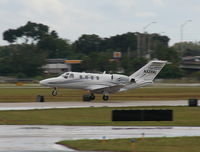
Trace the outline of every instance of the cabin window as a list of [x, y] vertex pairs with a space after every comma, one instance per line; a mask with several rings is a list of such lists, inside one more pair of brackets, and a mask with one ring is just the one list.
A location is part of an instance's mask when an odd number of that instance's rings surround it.
[[99, 80], [99, 76], [97, 76], [96, 79]]
[[80, 79], [83, 79], [83, 77], [84, 76], [80, 75]]
[[92, 81], [94, 78], [94, 76], [91, 76]]
[[86, 74], [85, 79], [88, 79], [88, 76]]
[[70, 74], [69, 77], [70, 78], [74, 78], [74, 74]]
[[111, 75], [111, 79], [113, 80], [113, 75]]
[[134, 78], [133, 77], [130, 81], [130, 82], [135, 83], [136, 82]]

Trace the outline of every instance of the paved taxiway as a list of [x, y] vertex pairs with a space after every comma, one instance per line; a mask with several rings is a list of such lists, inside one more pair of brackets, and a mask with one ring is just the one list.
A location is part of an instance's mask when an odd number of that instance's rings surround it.
[[106, 102], [39, 102], [21, 103], [0, 103], [0, 110], [24, 110], [39, 109], [43, 109], [62, 108], [71, 108], [90, 107], [119, 107], [138, 106], [184, 106], [188, 105], [188, 101], [186, 100], [175, 100], [173, 101], [120, 101], [114, 102], [110, 101]]
[[135, 126], [134, 127], [128, 126], [98, 126], [100, 127], [95, 126], [91, 127], [92, 126], [52, 126], [40, 125], [32, 126], [26, 125], [22, 126], [14, 125], [8, 126], [3, 124], [0, 128], [0, 151], [8, 152], [19, 151], [24, 151], [22, 152], [29, 151], [52, 151], [56, 152], [65, 151], [72, 151], [72, 150], [56, 144], [54, 143], [63, 140], [86, 139], [102, 139], [103, 136], [106, 136], [106, 139], [125, 138], [147, 137], [166, 137], [187, 136], [200, 136], [200, 127], [152, 127], [145, 126], [147, 127]]

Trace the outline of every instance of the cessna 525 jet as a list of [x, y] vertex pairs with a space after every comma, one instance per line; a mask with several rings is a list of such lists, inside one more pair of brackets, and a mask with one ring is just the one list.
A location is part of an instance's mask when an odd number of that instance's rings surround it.
[[168, 61], [153, 60], [148, 63], [140, 69], [131, 75], [129, 76], [118, 74], [106, 74], [105, 72], [101, 74], [94, 73], [76, 72], [67, 72], [57, 77], [47, 79], [40, 81], [40, 84], [44, 86], [52, 87], [53, 88], [52, 95], [55, 96], [57, 95], [57, 88], [81, 89], [88, 90], [90, 93], [83, 96], [83, 100], [86, 101], [94, 100], [95, 98], [95, 94], [103, 94], [103, 100], [106, 100], [105, 101], [109, 99], [109, 94], [115, 93], [128, 90], [131, 89], [139, 88], [147, 85], [152, 84], [154, 79], [161, 70], [165, 65]]

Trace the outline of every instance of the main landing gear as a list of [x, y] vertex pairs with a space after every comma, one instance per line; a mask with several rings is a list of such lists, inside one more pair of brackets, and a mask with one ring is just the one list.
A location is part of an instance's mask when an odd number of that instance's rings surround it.
[[[88, 94], [83, 95], [83, 101], [88, 101], [95, 100], [95, 95], [92, 93]], [[58, 92], [57, 94], [57, 88], [54, 88], [52, 92], [52, 96], [57, 96]], [[105, 102], [106, 101], [109, 100], [109, 96], [104, 94], [102, 98]]]
[[[91, 94], [87, 94], [83, 95], [83, 101], [88, 101], [95, 100], [95, 96], [92, 92]], [[107, 95], [103, 95], [102, 99], [105, 101], [107, 101], [109, 98], [109, 96]]]
[[57, 94], [57, 88], [54, 88], [52, 92], [52, 96], [56, 96]]
[[91, 94], [87, 94], [83, 95], [83, 101], [88, 101], [95, 100], [95, 96], [92, 92]]
[[108, 95], [103, 95], [103, 100], [106, 101], [110, 98], [109, 97]]

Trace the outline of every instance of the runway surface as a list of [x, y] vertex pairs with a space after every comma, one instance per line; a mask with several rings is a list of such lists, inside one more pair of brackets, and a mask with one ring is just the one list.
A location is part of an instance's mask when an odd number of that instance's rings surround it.
[[0, 128], [0, 151], [5, 152], [31, 152], [33, 151], [42, 152], [46, 151], [51, 152], [74, 151], [72, 150], [56, 144], [55, 143], [62, 140], [88, 139], [102, 139], [105, 135], [106, 139], [125, 138], [150, 137], [166, 137], [187, 136], [200, 136], [200, 127], [155, 127], [151, 126], [149, 127], [133, 126], [135, 127], [127, 126], [120, 127], [116, 126], [98, 126], [100, 127], [92, 126], [94, 127], [86, 126], [45, 126], [41, 125], [33, 126], [27, 125], [21, 126], [15, 125], [11, 126], [3, 125]]
[[[106, 139], [125, 138], [135, 138], [143, 136], [146, 137], [165, 137], [188, 136], [200, 136], [200, 127], [145, 127], [133, 126], [135, 127], [127, 126], [120, 127], [116, 126], [102, 126], [98, 127], [94, 126], [49, 126], [33, 125], [35, 126], [27, 125], [0, 125], [0, 151], [5, 152], [42, 152], [46, 151], [51, 152], [60, 152], [64, 151], [69, 152], [74, 150], [55, 144], [55, 143], [62, 140], [87, 139], [101, 139], [106, 135]], [[139, 106], [183, 106], [189, 103], [185, 100], [179, 100], [177, 101], [140, 101], [114, 102], [110, 101], [106, 102], [47, 102], [39, 103], [41, 102], [23, 103], [0, 103], [0, 110], [20, 110], [41, 109], [64, 108], [69, 108], [92, 107], [116, 107]]]
[[21, 103], [0, 103], [0, 110], [24, 110], [39, 109], [43, 109], [62, 108], [71, 108], [90, 107], [119, 107], [138, 106], [184, 106], [188, 105], [188, 101], [186, 100], [175, 100], [173, 101], [120, 101], [114, 102], [110, 101], [106, 102], [39, 102]]

